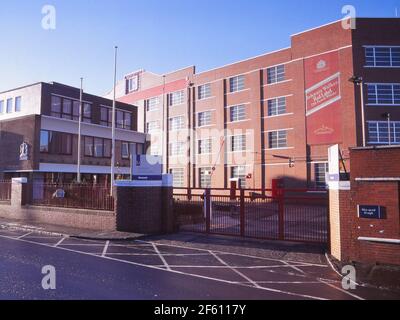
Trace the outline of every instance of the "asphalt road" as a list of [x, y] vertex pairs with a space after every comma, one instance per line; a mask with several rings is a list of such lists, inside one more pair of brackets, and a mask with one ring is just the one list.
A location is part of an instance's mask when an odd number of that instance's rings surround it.
[[[115, 242], [93, 241], [0, 229], [0, 299], [6, 300], [23, 299], [29, 300], [38, 299], [104, 299], [141, 300], [146, 299], [157, 300], [161, 299], [176, 300], [215, 300], [228, 299], [232, 300], [267, 299], [359, 299], [397, 298], [385, 292], [373, 289], [359, 288], [354, 291], [342, 290], [340, 279], [327, 265], [310, 264], [303, 262], [277, 260], [216, 251], [161, 244], [149, 241]], [[42, 268], [49, 265], [56, 268], [56, 290], [46, 290], [42, 289]]]

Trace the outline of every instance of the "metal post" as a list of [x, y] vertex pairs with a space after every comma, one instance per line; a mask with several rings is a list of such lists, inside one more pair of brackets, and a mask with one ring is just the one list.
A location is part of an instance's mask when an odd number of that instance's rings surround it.
[[83, 101], [83, 78], [81, 78], [80, 96], [79, 111], [78, 135], [78, 139], [77, 166], [77, 183], [81, 183], [81, 131], [82, 121]]
[[363, 89], [364, 84], [362, 80], [361, 81], [359, 84], [360, 88], [361, 102], [361, 108], [362, 126], [362, 135], [363, 147], [367, 146], [366, 145], [365, 119], [365, 115], [364, 98], [364, 87]]
[[117, 54], [118, 48], [119, 47], [115, 46], [114, 67], [114, 82], [113, 97], [112, 118], [112, 138], [111, 159], [111, 179], [110, 194], [113, 195], [113, 191], [115, 175], [114, 173], [115, 159], [115, 142], [116, 110], [116, 85], [117, 79], [116, 81], [117, 73]]
[[240, 233], [241, 237], [244, 237], [245, 235], [245, 191], [246, 190], [242, 189], [240, 191]]
[[388, 136], [389, 146], [391, 146], [391, 134], [390, 121], [391, 123], [390, 118], [391, 120], [390, 116], [390, 113], [387, 113], [388, 130]]
[[279, 193], [278, 198], [278, 208], [279, 214], [278, 218], [279, 230], [279, 240], [284, 240], [284, 218], [284, 197], [283, 193]]
[[210, 227], [211, 223], [211, 213], [210, 190], [208, 187], [205, 191], [205, 200], [206, 206], [205, 204], [206, 210], [206, 233], [209, 234], [211, 229]]

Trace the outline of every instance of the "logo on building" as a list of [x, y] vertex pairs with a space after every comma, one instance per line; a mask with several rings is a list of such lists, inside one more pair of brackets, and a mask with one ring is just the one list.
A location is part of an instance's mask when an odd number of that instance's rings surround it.
[[23, 161], [28, 160], [29, 154], [29, 145], [25, 142], [23, 142], [20, 146], [20, 157], [19, 155], [20, 161]]
[[333, 133], [334, 133], [334, 129], [326, 126], [325, 125], [321, 125], [323, 126], [314, 131], [314, 134], [319, 135], [329, 135]]
[[125, 77], [126, 81], [126, 89], [127, 93], [139, 91], [140, 89], [140, 76], [143, 71], [139, 71], [128, 75]]
[[316, 67], [318, 71], [321, 71], [326, 69], [327, 67], [327, 62], [325, 60], [321, 60], [317, 63]]

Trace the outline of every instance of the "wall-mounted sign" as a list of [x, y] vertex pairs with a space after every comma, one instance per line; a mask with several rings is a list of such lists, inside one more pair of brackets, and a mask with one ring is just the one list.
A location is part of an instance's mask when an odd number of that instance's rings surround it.
[[144, 155], [134, 155], [134, 158], [132, 162], [132, 172], [133, 176], [132, 179], [135, 180], [151, 181], [158, 180], [162, 180], [162, 158], [158, 156]]
[[358, 205], [358, 216], [359, 218], [370, 219], [384, 219], [385, 217], [384, 212], [384, 208], [380, 206], [376, 205]]
[[29, 156], [29, 145], [25, 142], [23, 142], [20, 146], [20, 152], [19, 157], [20, 161], [24, 161], [28, 160]]

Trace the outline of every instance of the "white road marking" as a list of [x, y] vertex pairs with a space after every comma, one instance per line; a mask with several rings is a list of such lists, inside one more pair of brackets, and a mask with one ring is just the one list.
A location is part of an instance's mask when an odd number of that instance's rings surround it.
[[353, 294], [348, 290], [345, 290], [341, 288], [337, 287], [332, 284], [322, 280], [318, 280], [322, 283], [328, 285], [328, 286], [333, 288], [350, 296], [355, 298], [359, 300], [366, 300], [362, 298], [357, 295]]
[[106, 241], [102, 254], [102, 257], [105, 257], [107, 253], [108, 248], [110, 243], [110, 241]]
[[226, 266], [231, 270], [236, 273], [243, 278], [252, 284], [257, 288], [261, 287], [258, 284], [248, 277], [241, 272], [228, 265], [226, 262], [219, 257], [214, 252], [210, 251], [209, 251], [219, 262]]
[[68, 239], [65, 237], [63, 238], [57, 242], [54, 246], [54, 247], [58, 247], [65, 239]]
[[280, 261], [289, 267], [303, 274], [304, 274], [306, 273], [302, 270], [293, 265], [288, 263], [288, 262], [281, 260]]
[[164, 257], [163, 256], [160, 252], [156, 245], [153, 242], [152, 244], [155, 251], [158, 255], [161, 260], [166, 268], [170, 271], [171, 269], [168, 264]]
[[[156, 253], [116, 253], [108, 253], [108, 255], [128, 256], [157, 256], [160, 254]], [[163, 257], [168, 256], [177, 257], [196, 256], [207, 256], [210, 254], [202, 254], [204, 253], [198, 254], [167, 254], [163, 253], [162, 255]]]
[[[57, 247], [53, 249], [66, 251], [89, 256], [123, 263], [138, 266], [161, 271], [187, 276], [219, 282], [227, 284], [235, 285], [252, 288], [258, 290], [272, 292], [292, 296], [316, 300], [328, 300], [324, 298], [308, 295], [304, 295], [270, 288], [262, 287], [255, 287], [251, 285], [243, 284], [237, 284], [236, 282], [232, 281], [215, 278], [194, 274], [187, 273], [175, 270], [166, 270], [165, 268], [138, 263], [130, 261], [122, 260], [106, 256], [107, 257], [102, 257], [98, 255], [92, 253], [76, 251], [68, 248], [61, 247]], [[0, 239], [1, 238], [33, 244], [49, 248], [53, 248], [46, 244], [40, 243], [35, 242], [23, 239], [19, 239], [12, 237], [0, 235]]]
[[[252, 258], [256, 259], [272, 261], [278, 262], [282, 262], [282, 260], [262, 257], [250, 255], [235, 253], [221, 251], [217, 250], [213, 250], [213, 252], [220, 254], [227, 255]], [[187, 247], [189, 246], [176, 245], [160, 243], [157, 243], [158, 246], [166, 246], [176, 248], [188, 249], [200, 251], [204, 251], [208, 252], [210, 250], [206, 249], [198, 248]], [[328, 268], [328, 266], [326, 265], [311, 263], [304, 262], [300, 261], [294, 261], [288, 260], [287, 262], [289, 263], [304, 264], [304, 266], [312, 266], [317, 267]], [[135, 242], [148, 243], [152, 243], [147, 241], [142, 240], [135, 240]]]
[[31, 232], [27, 233], [18, 237], [17, 238], [17, 239], [21, 239], [33, 233], [34, 232]]

